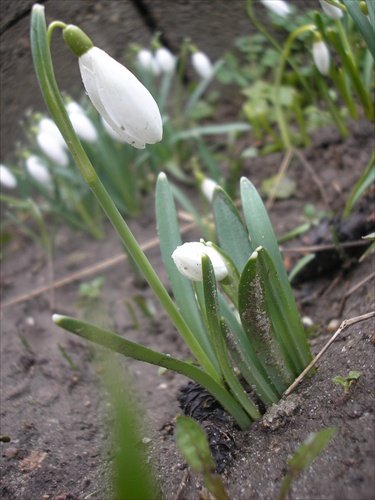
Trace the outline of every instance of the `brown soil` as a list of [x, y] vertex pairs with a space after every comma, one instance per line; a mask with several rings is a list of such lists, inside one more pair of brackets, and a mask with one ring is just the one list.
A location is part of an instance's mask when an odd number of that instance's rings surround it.
[[[187, 349], [156, 301], [157, 315], [153, 322], [140, 316], [140, 328], [136, 331], [124, 302], [139, 293], [146, 298], [153, 297], [150, 290], [137, 288], [129, 264], [125, 260], [55, 289], [54, 305], [51, 310], [49, 292], [6, 304], [49, 283], [46, 258], [40, 248], [20, 236], [13, 240], [2, 263], [1, 360], [2, 382], [1, 401], [1, 434], [10, 437], [10, 442], [1, 443], [2, 478], [1, 497], [8, 500], [67, 499], [113, 499], [108, 474], [112, 462], [107, 425], [108, 409], [104, 393], [99, 388], [99, 369], [88, 344], [56, 327], [51, 320], [52, 312], [76, 316], [83, 313], [77, 308], [79, 282], [87, 282], [99, 275], [105, 275], [103, 299], [118, 333], [152, 348], [183, 358], [188, 356]], [[374, 321], [367, 321], [353, 326], [337, 339], [319, 363], [317, 373], [297, 389], [298, 404], [294, 412], [274, 430], [267, 429], [258, 421], [246, 433], [230, 427], [237, 445], [233, 464], [223, 476], [231, 500], [276, 499], [288, 460], [298, 445], [313, 431], [335, 426], [337, 432], [322, 455], [295, 481], [289, 496], [294, 499], [339, 499], [362, 500], [374, 498], [374, 355]], [[145, 413], [144, 436], [151, 439], [144, 447], [154, 466], [154, 473], [160, 483], [163, 498], [174, 499], [188, 468], [176, 447], [172, 436], [163, 429], [180, 411], [176, 397], [180, 385], [186, 383], [185, 377], [171, 373], [158, 377], [156, 367], [129, 360], [125, 360]], [[374, 281], [370, 281], [350, 295], [339, 313], [344, 294], [374, 270], [374, 261], [371, 257], [344, 274], [339, 270], [302, 285], [295, 290], [302, 316], [310, 317], [319, 328], [310, 339], [313, 352], [317, 353], [330, 337], [327, 326], [331, 320], [353, 317], [374, 310]], [[342, 209], [351, 187], [368, 161], [373, 147], [372, 127], [355, 124], [349, 138], [344, 141], [332, 130], [321, 131], [304, 155], [322, 182], [333, 208], [337, 211]], [[75, 234], [64, 228], [58, 233], [53, 261], [54, 280], [59, 280], [87, 266], [121, 254], [121, 245], [109, 224], [105, 242], [94, 242], [83, 234]], [[278, 235], [301, 222], [301, 209], [309, 201], [325, 209], [320, 193], [305, 167], [295, 160], [287, 173], [298, 182], [298, 192], [292, 199], [274, 202], [270, 214]], [[262, 180], [275, 173], [282, 159], [279, 153], [252, 161], [243, 173], [259, 186]], [[140, 219], [130, 223], [141, 244], [156, 236], [152, 199], [147, 199], [148, 209]], [[364, 373], [351, 388], [349, 399], [339, 403], [344, 391], [330, 380], [337, 375], [346, 376], [351, 369]], [[197, 498], [202, 487], [201, 478], [190, 475], [181, 498], [188, 500]], [[166, 278], [157, 244], [146, 252], [165, 284]], [[75, 372], [60, 353], [59, 342], [79, 368]], [[185, 241], [200, 237], [195, 230], [184, 234]], [[339, 279], [333, 288], [323, 293], [338, 275]]]

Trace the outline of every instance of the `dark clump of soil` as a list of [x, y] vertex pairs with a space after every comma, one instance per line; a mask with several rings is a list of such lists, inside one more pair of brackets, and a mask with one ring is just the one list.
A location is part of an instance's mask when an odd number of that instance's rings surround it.
[[[48, 262], [39, 247], [18, 235], [6, 250], [2, 265], [1, 356], [1, 434], [7, 438], [1, 442], [1, 496], [6, 500], [85, 500], [113, 500], [108, 472], [113, 462], [109, 449], [108, 409], [99, 382], [100, 370], [87, 343], [59, 329], [51, 320], [51, 313], [80, 315], [77, 305], [79, 283], [89, 281], [99, 275], [105, 275], [102, 297], [116, 332], [146, 346], [183, 359], [189, 357], [189, 352], [159, 305], [155, 303], [157, 313], [154, 322], [140, 316], [138, 330], [124, 303], [137, 295], [153, 300], [151, 290], [135, 288], [132, 270], [125, 257], [96, 273], [69, 280], [54, 288], [54, 296], [48, 290]], [[221, 427], [223, 433], [228, 432], [232, 462], [227, 462], [223, 476], [231, 500], [276, 499], [291, 456], [311, 432], [334, 426], [336, 433], [324, 451], [293, 484], [289, 498], [308, 500], [369, 500], [374, 498], [374, 321], [367, 321], [355, 325], [339, 336], [318, 364], [318, 371], [297, 388], [290, 411], [279, 414], [280, 419], [255, 422], [248, 431], [242, 432], [231, 425]], [[186, 464], [175, 446], [172, 434], [160, 430], [180, 412], [177, 397], [179, 387], [188, 382], [184, 377], [170, 372], [158, 377], [156, 367], [127, 359], [126, 364], [144, 411], [144, 447], [165, 498], [172, 500], [184, 484], [182, 498], [192, 500], [197, 498], [203, 487], [202, 479], [191, 474], [190, 481], [186, 481]], [[312, 350], [315, 355], [332, 335], [331, 324], [374, 310], [374, 280], [365, 281], [375, 270], [372, 256], [348, 270], [303, 283], [295, 291], [301, 314], [314, 325], [309, 335]], [[332, 130], [322, 131], [316, 136], [313, 147], [302, 152], [324, 186], [326, 196], [336, 214], [341, 212], [352, 188], [368, 162], [373, 148], [372, 125], [354, 125], [350, 137], [344, 141]], [[54, 278], [57, 282], [82, 268], [122, 254], [122, 247], [108, 224], [104, 243], [94, 242], [85, 235], [62, 229], [57, 236], [53, 266]], [[276, 233], [280, 235], [301, 223], [301, 213], [305, 203], [312, 203], [319, 209], [326, 208], [321, 193], [302, 164], [296, 160], [288, 173], [299, 185], [294, 198], [274, 202], [270, 214]], [[258, 188], [264, 179], [274, 174], [283, 159], [280, 153], [248, 162], [243, 172]], [[152, 240], [156, 234], [153, 205], [150, 201], [145, 216], [129, 223], [141, 244]], [[343, 388], [331, 381], [337, 375], [346, 376], [351, 369], [363, 374], [350, 388], [349, 397], [343, 399]], [[158, 248], [150, 246], [147, 255], [165, 284], [167, 280]], [[195, 240], [201, 236], [195, 229], [183, 234], [186, 241]], [[200, 419], [203, 425], [219, 427], [220, 415], [217, 420]], [[59, 344], [77, 366], [75, 370], [63, 355]], [[218, 448], [222, 454], [224, 434], [220, 434]], [[218, 416], [215, 402], [211, 400], [212, 415]], [[47, 292], [37, 291], [47, 285]]]

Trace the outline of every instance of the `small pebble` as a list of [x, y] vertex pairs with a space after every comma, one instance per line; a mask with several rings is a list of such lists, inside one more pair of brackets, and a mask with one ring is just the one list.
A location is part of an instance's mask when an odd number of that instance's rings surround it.
[[339, 327], [341, 323], [342, 322], [338, 319], [333, 319], [328, 323], [327, 328], [327, 330], [330, 332], [335, 332]]
[[142, 437], [142, 442], [143, 444], [147, 444], [151, 442], [151, 438], [145, 437], [143, 439]]
[[12, 447], [8, 447], [4, 452], [5, 457], [9, 458], [7, 459], [12, 459], [18, 454], [19, 450], [18, 448]]

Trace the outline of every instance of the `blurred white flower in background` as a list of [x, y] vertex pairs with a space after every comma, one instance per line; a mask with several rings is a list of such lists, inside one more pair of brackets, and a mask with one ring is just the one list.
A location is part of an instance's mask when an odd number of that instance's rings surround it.
[[17, 187], [17, 179], [13, 173], [6, 167], [4, 165], [0, 164], [0, 184], [6, 188], [11, 189], [13, 189]]
[[31, 155], [26, 160], [26, 167], [27, 171], [35, 180], [41, 184], [49, 184], [51, 181], [51, 176], [46, 166], [42, 163], [41, 159], [36, 156]]
[[206, 199], [210, 202], [212, 202], [213, 194], [214, 196], [214, 191], [218, 184], [217, 182], [209, 178], [204, 178], [200, 186], [202, 192]]
[[52, 119], [45, 117], [39, 121], [38, 125], [38, 129], [39, 133], [44, 133], [49, 135], [53, 137], [56, 143], [57, 142], [62, 148], [66, 148], [67, 146], [63, 137], [60, 131], [55, 123]]
[[137, 60], [139, 64], [140, 64], [142, 68], [153, 75], [157, 76], [161, 73], [161, 69], [159, 65], [151, 51], [147, 49], [142, 49], [138, 52], [137, 56]]
[[318, 40], [313, 43], [312, 52], [314, 62], [319, 72], [323, 75], [327, 75], [329, 71], [330, 67], [330, 55], [329, 50], [326, 44], [323, 40]]
[[96, 142], [98, 138], [98, 134], [96, 129], [90, 119], [82, 112], [69, 112], [68, 114], [71, 121], [74, 129], [76, 133], [79, 138], [90, 143]]
[[174, 71], [175, 70], [176, 62], [176, 58], [172, 53], [171, 51], [164, 47], [160, 47], [162, 48], [157, 49], [154, 56], [156, 61], [162, 72], [166, 73], [170, 73]]
[[55, 136], [45, 132], [39, 132], [36, 138], [38, 145], [45, 155], [55, 163], [61, 166], [67, 166], [69, 162], [69, 158], [66, 151], [63, 147], [60, 142]]
[[290, 12], [290, 8], [287, 2], [283, 0], [261, 0], [262, 4], [270, 10], [276, 14], [282, 17], [284, 17], [288, 16]]
[[320, 0], [321, 7], [325, 14], [334, 19], [340, 19], [344, 16], [344, 11], [337, 7], [329, 3], [324, 0]]
[[193, 67], [196, 72], [202, 79], [206, 79], [210, 78], [213, 74], [213, 69], [211, 61], [208, 56], [203, 51], [197, 51], [192, 54], [191, 59]]

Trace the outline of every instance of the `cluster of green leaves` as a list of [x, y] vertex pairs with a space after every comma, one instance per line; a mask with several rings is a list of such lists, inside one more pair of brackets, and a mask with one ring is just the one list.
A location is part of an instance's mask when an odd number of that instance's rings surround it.
[[[279, 134], [276, 126], [280, 124], [280, 113], [283, 113], [285, 123], [289, 123], [290, 142], [294, 145], [308, 145], [311, 132], [330, 123], [336, 124], [342, 134], [347, 135], [345, 121], [348, 116], [358, 117], [355, 95], [370, 118], [373, 114], [372, 107], [369, 97], [373, 67], [373, 61], [360, 31], [350, 16], [346, 15], [343, 22], [337, 21], [313, 11], [299, 15], [295, 5], [291, 5], [291, 14], [285, 18], [269, 12], [272, 32], [256, 19], [252, 9], [248, 9], [251, 20], [259, 32], [237, 39], [234, 44], [235, 49], [226, 53], [223, 66], [218, 73], [218, 79], [224, 83], [238, 85], [246, 99], [243, 105], [243, 113], [252, 125], [257, 140], [263, 144], [262, 153], [285, 148], [285, 141]], [[335, 62], [326, 83], [314, 66], [309, 48], [312, 43], [312, 31], [303, 32], [294, 40], [287, 58], [287, 65], [282, 72], [280, 82], [275, 76], [281, 64], [281, 57], [285, 49], [279, 41], [289, 38], [302, 27], [316, 25], [327, 43], [335, 52]]]

